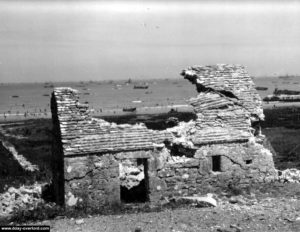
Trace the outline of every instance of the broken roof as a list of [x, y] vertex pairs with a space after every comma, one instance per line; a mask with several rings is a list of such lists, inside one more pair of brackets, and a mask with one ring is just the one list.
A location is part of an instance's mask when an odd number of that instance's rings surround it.
[[218, 64], [220, 65], [200, 66], [194, 66], [183, 70], [182, 75], [196, 86], [199, 93], [195, 98], [190, 99], [190, 102], [193, 107], [197, 117], [195, 124], [197, 130], [190, 134], [190, 139], [194, 145], [216, 144], [238, 142], [247, 142], [253, 135], [254, 130], [251, 125], [251, 122], [256, 121], [263, 120], [264, 118], [261, 99], [256, 90], [252, 79], [248, 74], [243, 66], [239, 65], [232, 65]]
[[240, 105], [251, 114], [251, 116], [255, 117], [259, 120], [263, 120], [264, 116], [262, 108], [262, 102], [260, 97], [257, 91], [256, 91], [254, 82], [245, 69], [244, 66], [240, 65], [218, 64], [219, 65], [199, 66], [193, 66], [183, 70], [181, 74], [187, 79], [197, 86], [198, 92], [213, 91], [221, 94], [225, 96], [229, 99], [233, 101], [238, 100], [238, 104]]
[[89, 154], [115, 152], [129, 151], [154, 149], [159, 144], [163, 143], [164, 140], [171, 137], [170, 133], [166, 131], [156, 131], [148, 129], [144, 124], [133, 125], [125, 124], [121, 125], [117, 125], [113, 123], [109, 123], [103, 120], [90, 117], [87, 105], [78, 103], [78, 91], [70, 88], [64, 88], [60, 87], [54, 89], [53, 95], [56, 103], [52, 106], [57, 109], [56, 115], [59, 123], [62, 143], [65, 156], [81, 154]]
[[181, 122], [178, 126], [162, 131], [148, 129], [144, 124], [132, 125], [127, 124], [117, 125], [113, 123], [109, 123], [101, 119], [92, 118], [89, 113], [88, 105], [78, 103], [79, 97], [77, 90], [69, 88], [55, 88], [52, 97], [52, 109], [53, 115], [58, 121], [64, 153], [65, 156], [74, 155], [104, 153], [155, 149], [159, 143], [161, 145], [166, 141], [173, 143], [182, 143], [191, 148], [196, 148], [208, 144], [241, 143], [246, 142], [254, 136], [251, 122], [264, 119], [261, 100], [255, 88], [252, 78], [248, 75], [243, 66], [237, 65], [213, 65], [211, 66], [205, 66], [191, 67], [183, 71], [182, 75], [196, 85], [199, 93], [195, 98], [189, 99], [197, 116], [197, 119], [188, 123]]

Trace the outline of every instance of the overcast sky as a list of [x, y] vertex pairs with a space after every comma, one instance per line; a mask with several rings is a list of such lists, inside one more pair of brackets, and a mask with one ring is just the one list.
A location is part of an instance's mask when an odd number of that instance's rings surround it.
[[74, 1], [32, 1], [20, 0], [18, 1], [0, 1], [0, 82], [70, 81], [140, 78], [179, 78], [180, 71], [185, 67], [197, 64], [236, 63], [245, 65], [253, 76], [281, 74], [300, 74], [300, 1], [175, 1], [170, 0], [164, 1]]

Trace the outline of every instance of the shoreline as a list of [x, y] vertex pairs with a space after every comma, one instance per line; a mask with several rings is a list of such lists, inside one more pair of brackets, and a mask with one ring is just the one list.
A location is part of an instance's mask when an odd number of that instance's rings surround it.
[[270, 103], [264, 102], [263, 102], [262, 106], [264, 110], [266, 109], [275, 108], [273, 107], [277, 108], [275, 107], [282, 108], [289, 108], [291, 107], [300, 108], [300, 102], [285, 102], [276, 101], [272, 102], [268, 102]]
[[[138, 115], [148, 115], [165, 114], [169, 112], [173, 109], [177, 112], [182, 113], [192, 113], [193, 111], [192, 107], [188, 105], [166, 105], [168, 106], [141, 107], [137, 107], [137, 108], [136, 112], [123, 112], [123, 109], [119, 108], [113, 109], [105, 109], [101, 112], [97, 112], [92, 109], [90, 110], [91, 114], [91, 116], [96, 118], [107, 117], [129, 116]], [[2, 114], [4, 113], [0, 114], [0, 123], [6, 122], [21, 121], [40, 119], [50, 119], [52, 118], [51, 113], [50, 113], [46, 115], [42, 113], [36, 113], [33, 115], [28, 115], [24, 118], [24, 114]], [[4, 118], [4, 115], [6, 115], [6, 118]]]
[[[192, 114], [193, 110], [191, 106], [187, 105], [171, 105], [167, 106], [145, 107], [137, 108], [137, 112], [123, 112], [122, 109], [112, 109], [104, 110], [101, 113], [97, 112], [91, 112], [91, 116], [95, 118], [104, 118], [105, 120], [108, 118], [136, 118], [140, 117], [141, 118], [149, 116], [150, 117], [156, 117], [162, 115], [166, 115], [170, 114], [170, 118], [174, 113], [181, 114]], [[300, 103], [297, 104], [293, 103], [281, 103], [275, 102], [275, 104], [263, 104], [263, 108], [266, 118], [263, 122], [263, 124], [269, 124], [268, 118], [274, 120], [275, 115], [271, 114], [272, 111], [277, 113], [279, 110], [283, 115], [287, 109], [286, 116], [290, 118], [291, 114], [295, 114], [294, 116], [300, 118]], [[38, 113], [34, 116], [28, 116], [24, 118], [23, 114], [16, 115], [16, 114], [11, 115], [7, 115], [6, 119], [4, 119], [3, 114], [0, 114], [0, 125], [23, 122], [35, 120], [51, 120], [51, 114], [47, 114], [47, 116]], [[173, 108], [175, 111], [171, 111]]]

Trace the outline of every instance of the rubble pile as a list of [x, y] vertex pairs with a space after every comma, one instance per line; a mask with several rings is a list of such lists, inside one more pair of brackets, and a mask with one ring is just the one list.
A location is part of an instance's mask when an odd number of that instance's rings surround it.
[[24, 185], [19, 188], [10, 187], [7, 191], [1, 194], [0, 195], [0, 217], [9, 217], [15, 212], [22, 209], [33, 210], [39, 203], [43, 202], [43, 199], [41, 198], [42, 188], [40, 184], [35, 184], [31, 186], [24, 186]]
[[278, 178], [280, 182], [285, 182], [296, 183], [300, 183], [300, 170], [293, 168], [291, 169], [287, 169], [283, 171], [279, 171], [278, 169]]
[[144, 171], [144, 166], [142, 165], [136, 165], [131, 161], [128, 159], [119, 164], [120, 170], [120, 182], [121, 186], [125, 187], [128, 189], [130, 189], [135, 186], [139, 185], [141, 181], [145, 178]]

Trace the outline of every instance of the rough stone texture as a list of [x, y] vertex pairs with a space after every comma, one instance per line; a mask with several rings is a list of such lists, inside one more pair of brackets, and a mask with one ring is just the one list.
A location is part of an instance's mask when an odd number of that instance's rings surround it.
[[147, 129], [143, 124], [140, 124], [132, 126], [127, 124], [117, 125], [113, 123], [109, 123], [103, 120], [89, 117], [88, 105], [79, 103], [78, 100], [78, 91], [70, 88], [55, 88], [54, 92], [54, 96], [57, 106], [57, 115], [59, 123], [61, 135], [61, 139], [63, 146], [64, 156], [98, 153], [114, 152], [153, 149], [157, 144], [161, 144], [166, 138], [171, 137], [171, 134], [164, 131], [155, 131]]
[[163, 131], [150, 130], [142, 124], [136, 125], [118, 125], [90, 117], [88, 107], [78, 103], [78, 91], [68, 88], [56, 88], [52, 96], [52, 115], [54, 127], [53, 158], [54, 184], [58, 203], [63, 204], [70, 210], [91, 208], [98, 209], [107, 205], [114, 205], [121, 203], [121, 186], [132, 190], [141, 183], [145, 181], [148, 198], [154, 205], [162, 200], [179, 196], [190, 196], [212, 192], [217, 187], [225, 186], [235, 181], [241, 184], [248, 184], [254, 182], [272, 181], [278, 177], [274, 166], [271, 152], [263, 146], [264, 137], [260, 132], [259, 123], [264, 117], [259, 96], [256, 91], [252, 80], [242, 66], [226, 65], [216, 65], [187, 68], [181, 74], [197, 86], [198, 96], [190, 100], [197, 116], [196, 121], [181, 122], [176, 126]]
[[119, 169], [119, 164], [111, 154], [107, 154], [103, 155], [94, 155], [74, 157], [64, 157], [65, 192], [66, 206], [69, 207], [75, 206], [80, 209], [81, 208], [85, 210], [86, 206], [93, 208], [101, 208], [101, 206], [109, 204], [119, 203], [120, 199]]

